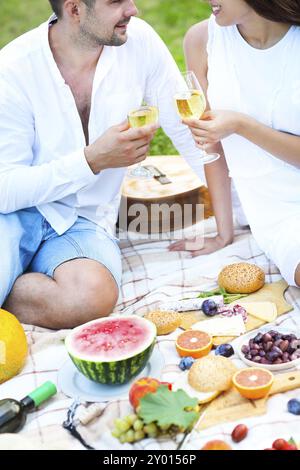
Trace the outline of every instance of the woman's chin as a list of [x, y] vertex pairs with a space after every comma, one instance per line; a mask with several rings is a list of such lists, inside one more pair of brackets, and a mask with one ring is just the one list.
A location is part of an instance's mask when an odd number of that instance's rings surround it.
[[232, 26], [237, 23], [233, 20], [230, 20], [223, 17], [221, 16], [223, 15], [217, 15], [216, 17], [215, 15], [216, 22], [219, 26], [223, 26], [224, 27], [228, 26]]

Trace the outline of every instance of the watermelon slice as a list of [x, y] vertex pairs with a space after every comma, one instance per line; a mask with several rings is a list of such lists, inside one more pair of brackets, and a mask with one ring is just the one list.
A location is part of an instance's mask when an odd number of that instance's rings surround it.
[[144, 368], [152, 353], [156, 338], [156, 328], [153, 323], [143, 318], [135, 316], [115, 316], [117, 317], [103, 318], [89, 322], [74, 329], [66, 338], [65, 343], [68, 352], [73, 362], [79, 371], [89, 379], [96, 382], [104, 384], [123, 384], [128, 382], [140, 372]]

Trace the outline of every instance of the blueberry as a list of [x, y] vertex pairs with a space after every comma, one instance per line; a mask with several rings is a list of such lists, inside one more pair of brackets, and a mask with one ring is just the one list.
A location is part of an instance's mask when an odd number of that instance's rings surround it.
[[222, 344], [216, 348], [215, 353], [216, 355], [220, 355], [229, 358], [227, 357], [232, 357], [230, 356], [234, 355], [234, 351], [233, 347], [229, 344]]
[[217, 314], [218, 312], [218, 307], [216, 303], [212, 300], [205, 300], [203, 303], [201, 308], [204, 314], [208, 316], [213, 316]]
[[183, 357], [180, 362], [179, 365], [180, 369], [184, 371], [190, 369], [195, 361], [195, 359], [191, 357]]
[[300, 401], [296, 399], [290, 399], [288, 403], [288, 411], [293, 414], [296, 415], [300, 415]]

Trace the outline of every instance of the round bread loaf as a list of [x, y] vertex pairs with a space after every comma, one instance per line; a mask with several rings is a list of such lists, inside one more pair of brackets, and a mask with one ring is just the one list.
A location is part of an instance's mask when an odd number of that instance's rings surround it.
[[206, 393], [213, 392], [220, 392], [228, 390], [232, 384], [232, 378], [237, 369], [231, 360], [222, 356], [209, 355], [195, 361], [188, 374], [188, 382], [191, 387], [200, 392]]
[[155, 324], [157, 329], [157, 335], [166, 335], [171, 333], [177, 329], [181, 324], [181, 320], [182, 318], [180, 313], [176, 312], [162, 311], [158, 310], [156, 311], [152, 311], [143, 317]]
[[265, 274], [263, 270], [259, 267], [253, 264], [245, 263], [238, 263], [226, 266], [220, 273], [218, 278], [218, 282], [220, 287], [225, 289], [229, 293], [233, 293], [249, 294], [255, 292], [264, 286], [265, 282]]

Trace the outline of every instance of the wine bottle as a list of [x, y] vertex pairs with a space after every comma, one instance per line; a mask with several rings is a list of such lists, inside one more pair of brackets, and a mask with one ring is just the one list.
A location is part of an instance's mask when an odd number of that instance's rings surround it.
[[9, 398], [0, 400], [0, 433], [9, 433], [18, 432], [24, 425], [26, 420], [27, 414], [37, 408], [42, 403], [55, 395], [57, 391], [56, 387], [52, 382], [48, 381], [36, 389], [19, 401]]

